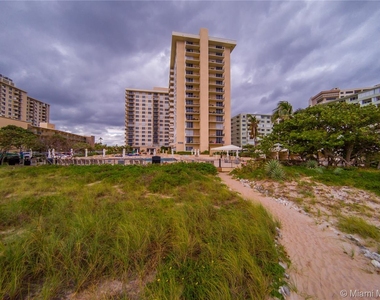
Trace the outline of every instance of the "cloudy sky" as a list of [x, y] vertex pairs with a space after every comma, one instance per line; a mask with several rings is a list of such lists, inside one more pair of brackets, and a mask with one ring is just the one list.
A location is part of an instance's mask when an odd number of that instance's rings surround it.
[[33, 97], [51, 105], [51, 121], [58, 129], [86, 135], [94, 135], [108, 145], [124, 145], [124, 88], [150, 89], [156, 86], [168, 87], [171, 37], [172, 31], [198, 34], [201, 27], [208, 28], [210, 36], [235, 40], [238, 44], [232, 53], [232, 116], [241, 113], [271, 113], [280, 100], [289, 101], [295, 109], [307, 107], [309, 98], [320, 91], [336, 87], [345, 88], [372, 86], [380, 83], [380, 1], [4, 1], [0, 0], [0, 74], [11, 78], [17, 86]]

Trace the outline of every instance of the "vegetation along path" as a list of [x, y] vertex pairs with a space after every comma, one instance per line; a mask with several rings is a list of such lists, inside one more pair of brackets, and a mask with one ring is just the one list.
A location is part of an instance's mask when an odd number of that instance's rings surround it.
[[325, 227], [318, 226], [312, 217], [308, 216], [263, 195], [251, 188], [248, 184], [244, 184], [225, 173], [218, 174], [223, 182], [233, 190], [238, 192], [247, 200], [260, 203], [272, 213], [281, 223], [281, 243], [285, 248], [292, 263], [287, 272], [290, 276], [290, 287], [292, 291], [290, 299], [352, 299], [356, 298], [365, 299], [372, 299], [379, 297], [375, 292], [380, 289], [380, 277], [371, 267], [370, 261], [362, 255], [347, 255], [347, 247], [354, 247], [342, 235]]

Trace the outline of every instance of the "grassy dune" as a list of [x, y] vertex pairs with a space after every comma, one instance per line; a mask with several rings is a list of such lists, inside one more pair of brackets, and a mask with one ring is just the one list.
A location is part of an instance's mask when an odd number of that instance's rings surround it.
[[95, 287], [101, 282], [113, 280], [122, 283], [122, 287], [113, 295], [104, 295], [105, 299], [265, 299], [269, 294], [275, 295], [284, 271], [277, 263], [282, 255], [274, 243], [276, 221], [261, 206], [248, 203], [222, 185], [216, 176], [216, 169], [210, 164], [178, 164], [158, 166], [82, 166], [0, 167], [0, 299], [43, 299], [64, 298], [71, 293], [82, 293]]

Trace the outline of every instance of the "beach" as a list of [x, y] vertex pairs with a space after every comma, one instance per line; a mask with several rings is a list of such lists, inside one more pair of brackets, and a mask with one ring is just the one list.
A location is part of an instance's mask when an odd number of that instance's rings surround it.
[[262, 204], [281, 224], [281, 235], [280, 242], [284, 247], [292, 263], [286, 271], [289, 276], [289, 284], [291, 295], [286, 299], [317, 299], [321, 300], [328, 299], [380, 299], [380, 276], [369, 259], [360, 254], [357, 246], [335, 230], [329, 227], [317, 224], [313, 218], [275, 201], [270, 197], [264, 195], [235, 179], [226, 173], [219, 173], [220, 178], [230, 189], [240, 193], [242, 197], [248, 201]]

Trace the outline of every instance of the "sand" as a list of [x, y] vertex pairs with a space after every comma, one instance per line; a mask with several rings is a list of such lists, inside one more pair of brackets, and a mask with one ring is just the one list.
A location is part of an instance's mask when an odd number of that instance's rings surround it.
[[291, 295], [286, 299], [317, 299], [321, 300], [330, 299], [380, 299], [380, 276], [369, 260], [360, 253], [358, 247], [344, 236], [329, 228], [319, 226], [312, 217], [305, 215], [275, 201], [270, 197], [265, 196], [236, 180], [226, 173], [219, 173], [220, 178], [231, 189], [240, 193], [243, 198], [256, 203], [260, 203], [271, 212], [273, 216], [281, 222], [281, 231], [282, 237], [280, 241], [285, 248], [292, 263], [286, 271], [290, 276], [289, 285], [292, 290]]

